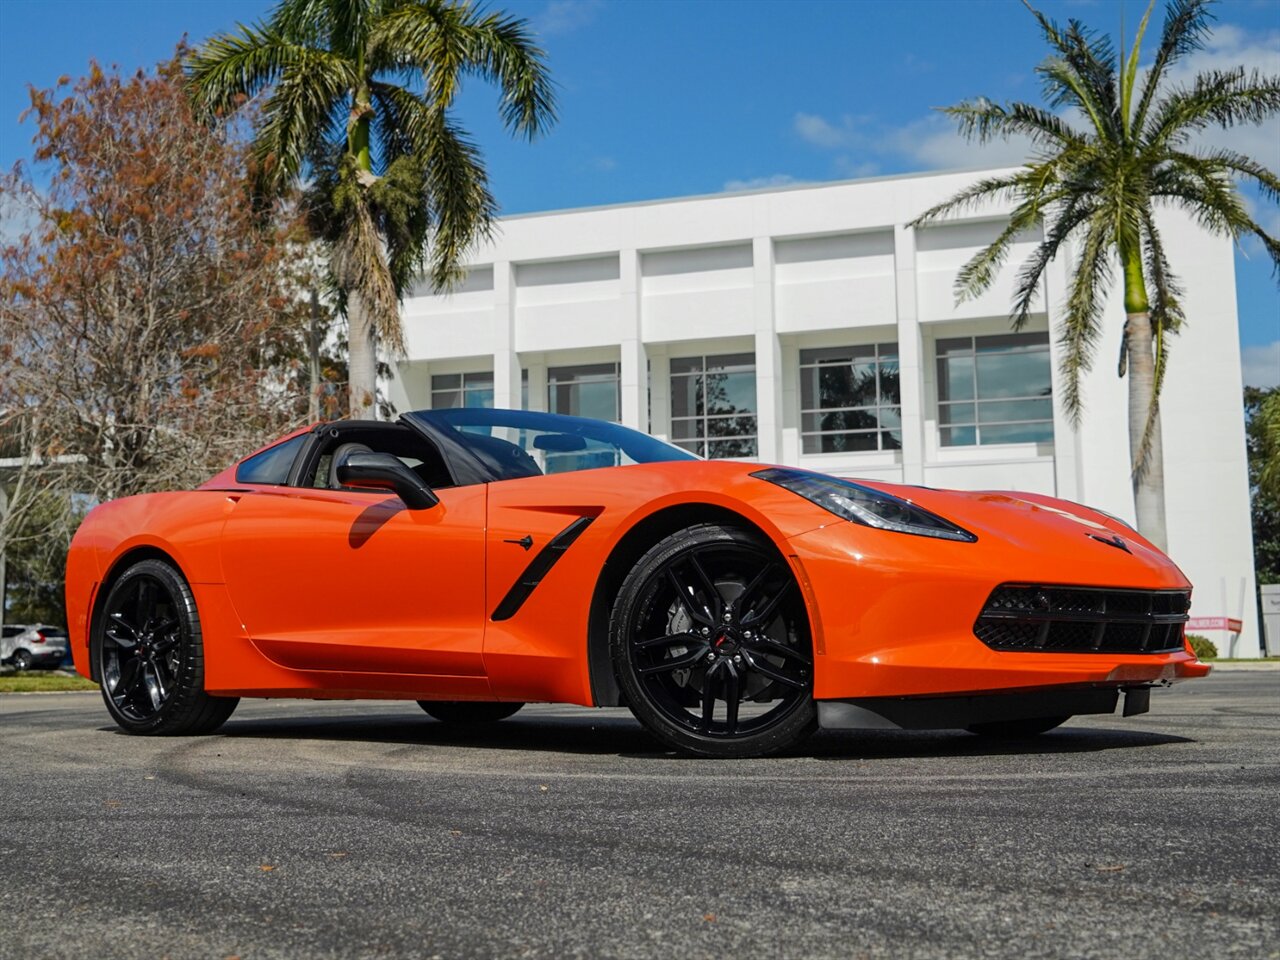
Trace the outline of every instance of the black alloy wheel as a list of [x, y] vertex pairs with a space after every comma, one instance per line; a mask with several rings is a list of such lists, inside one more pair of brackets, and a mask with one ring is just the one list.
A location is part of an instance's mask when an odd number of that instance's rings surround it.
[[31, 653], [24, 649], [19, 649], [14, 654], [11, 660], [14, 669], [19, 672], [24, 672], [31, 669], [33, 664], [33, 659]]
[[1021, 739], [1033, 737], [1055, 728], [1066, 722], [1070, 716], [1058, 716], [1056, 717], [1033, 718], [1014, 720], [996, 721], [974, 724], [966, 728], [970, 733], [992, 739]]
[[633, 713], [656, 736], [682, 751], [709, 757], [756, 756], [786, 750], [816, 730], [816, 711], [812, 698], [812, 641], [803, 597], [786, 560], [758, 535], [727, 525], [702, 524], [669, 536], [648, 551], [624, 581], [611, 621], [611, 648], [615, 672]]
[[494, 723], [512, 716], [525, 705], [521, 702], [460, 701], [435, 701], [421, 700], [417, 703], [429, 715], [439, 721], [450, 724], [465, 725]]
[[101, 688], [108, 711], [119, 726], [129, 733], [183, 735], [209, 732], [221, 725], [232, 714], [238, 699], [213, 697], [204, 692], [203, 640], [194, 598], [187, 583], [171, 565], [159, 560], [144, 560], [128, 568], [114, 583], [96, 620], [94, 640], [100, 652]]

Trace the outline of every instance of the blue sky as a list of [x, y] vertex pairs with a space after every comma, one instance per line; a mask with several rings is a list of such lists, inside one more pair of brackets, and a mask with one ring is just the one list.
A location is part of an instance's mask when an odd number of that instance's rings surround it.
[[[510, 141], [496, 120], [494, 92], [477, 83], [463, 92], [461, 116], [485, 150], [496, 194], [505, 212], [514, 213], [930, 169], [966, 168], [1013, 161], [1018, 148], [965, 145], [931, 108], [981, 94], [996, 99], [1037, 99], [1033, 69], [1045, 52], [1032, 17], [1014, 0], [508, 0], [497, 5], [531, 19], [541, 37], [560, 88], [561, 122], [548, 137], [532, 145]], [[248, 0], [0, 0], [0, 165], [6, 168], [29, 151], [31, 130], [16, 123], [27, 102], [25, 85], [51, 86], [60, 74], [82, 74], [90, 58], [132, 69], [166, 57], [184, 32], [193, 42], [268, 14], [272, 2]], [[1280, 382], [1280, 292], [1259, 247], [1248, 244], [1237, 255], [1237, 285], [1247, 382]], [[1228, 0], [1218, 7], [1219, 25], [1210, 46], [1189, 67], [1243, 63], [1280, 74], [1280, 0]], [[1145, 6], [1138, 0], [1046, 0], [1039, 6], [1056, 18], [1078, 17], [1096, 28], [1119, 31], [1122, 11], [1130, 36]], [[1230, 135], [1234, 144], [1280, 171], [1280, 120], [1266, 128], [1244, 128]], [[1280, 214], [1273, 206], [1258, 214], [1280, 236]]]

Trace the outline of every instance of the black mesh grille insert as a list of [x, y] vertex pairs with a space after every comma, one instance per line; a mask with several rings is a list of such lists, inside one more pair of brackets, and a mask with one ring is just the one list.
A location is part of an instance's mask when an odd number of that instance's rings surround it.
[[1183, 628], [1191, 602], [1187, 590], [1161, 591], [1008, 584], [995, 588], [973, 628], [976, 636], [991, 648], [1004, 651], [1096, 653], [1163, 653], [1183, 649]]

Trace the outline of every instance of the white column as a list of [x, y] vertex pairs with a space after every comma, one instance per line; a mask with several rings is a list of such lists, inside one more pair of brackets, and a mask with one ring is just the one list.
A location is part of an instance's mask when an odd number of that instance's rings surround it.
[[780, 352], [782, 368], [781, 441], [778, 462], [798, 467], [802, 455], [799, 384], [800, 350], [793, 337], [780, 338], [781, 348]]
[[546, 412], [548, 408], [548, 384], [546, 355], [540, 351], [521, 355], [521, 360], [528, 372], [528, 409], [532, 411]]
[[772, 237], [765, 236], [753, 238], [753, 323], [755, 335], [756, 389], [759, 459], [764, 462], [775, 462], [781, 459], [782, 385], [781, 351], [775, 325], [774, 292], [774, 262]]
[[648, 380], [647, 357], [641, 335], [640, 280], [640, 253], [633, 249], [620, 250], [620, 289], [622, 305], [620, 355], [620, 417], [623, 425], [647, 432], [650, 428], [648, 404]]
[[1058, 341], [1056, 327], [1061, 321], [1060, 313], [1068, 287], [1067, 253], [1063, 252], [1046, 268], [1042, 292], [1044, 299], [1044, 309], [1048, 319], [1053, 407], [1055, 495], [1069, 500], [1082, 501], [1084, 496], [1081, 474], [1080, 437], [1063, 403], [1065, 382], [1061, 372], [1062, 349]]
[[671, 395], [670, 376], [670, 364], [666, 346], [662, 344], [654, 344], [647, 348], [653, 387], [652, 392], [652, 407], [650, 413], [650, 431], [653, 435], [665, 440], [670, 439], [670, 399]]
[[515, 309], [516, 305], [515, 272], [513, 265], [508, 261], [499, 261], [494, 264], [493, 360], [494, 380], [494, 407], [516, 409], [521, 406], [521, 370], [519, 357], [515, 349]]
[[894, 233], [895, 275], [902, 430], [902, 460], [903, 482], [917, 484], [924, 482], [924, 428], [926, 409], [923, 371], [924, 359], [917, 303], [915, 231], [912, 227], [896, 224]]

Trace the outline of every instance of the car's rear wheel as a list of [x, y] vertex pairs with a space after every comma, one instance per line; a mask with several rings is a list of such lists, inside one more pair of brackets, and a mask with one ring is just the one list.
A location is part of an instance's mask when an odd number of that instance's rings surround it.
[[633, 714], [658, 738], [684, 752], [711, 757], [745, 757], [774, 753], [797, 745], [816, 729], [816, 711], [812, 697], [812, 643], [805, 603], [787, 561], [762, 537], [731, 525], [703, 524], [670, 535], [649, 550], [625, 579], [611, 618], [611, 656], [617, 677]]
[[997, 721], [975, 724], [966, 728], [970, 733], [994, 739], [1019, 739], [1033, 737], [1055, 728], [1066, 722], [1070, 716], [1058, 716], [1054, 717], [1034, 718], [1005, 721]]
[[228, 719], [239, 699], [214, 697], [204, 692], [204, 662], [202, 633], [194, 597], [184, 578], [169, 563], [149, 558], [130, 567], [113, 583], [96, 623], [94, 640], [100, 652], [102, 694], [110, 715], [122, 729], [135, 734], [190, 735], [211, 732]]
[[525, 704], [517, 702], [454, 701], [433, 701], [421, 700], [417, 703], [427, 714], [444, 723], [463, 725], [493, 723], [508, 718], [520, 710]]
[[11, 660], [12, 664], [17, 671], [22, 672], [29, 670], [33, 664], [33, 658], [28, 650], [18, 649], [14, 654]]

